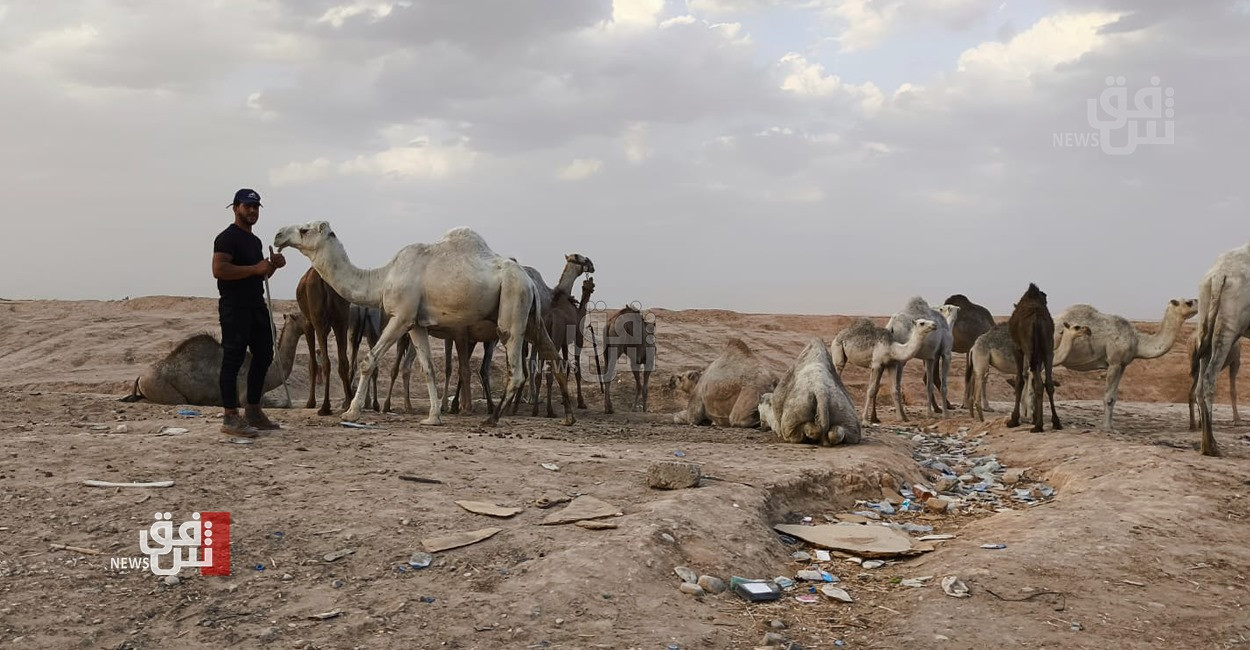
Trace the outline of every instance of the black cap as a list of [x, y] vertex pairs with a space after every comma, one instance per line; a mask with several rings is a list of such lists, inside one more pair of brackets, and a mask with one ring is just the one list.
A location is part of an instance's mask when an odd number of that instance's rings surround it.
[[255, 204], [263, 207], [261, 203], [259, 194], [253, 190], [248, 188], [244, 188], [238, 190], [235, 194], [234, 199], [230, 206], [242, 204]]

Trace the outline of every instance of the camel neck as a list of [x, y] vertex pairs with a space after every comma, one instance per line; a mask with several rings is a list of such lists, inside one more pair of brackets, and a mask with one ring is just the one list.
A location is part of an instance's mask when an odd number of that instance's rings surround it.
[[345, 249], [336, 237], [331, 237], [325, 246], [319, 249], [311, 259], [312, 265], [329, 285], [349, 302], [367, 306], [381, 307], [382, 297], [381, 292], [380, 269], [366, 270], [354, 266], [348, 257]]
[[1172, 348], [1180, 328], [1181, 320], [1178, 313], [1169, 308], [1163, 318], [1159, 332], [1155, 334], [1149, 334], [1139, 333], [1136, 358], [1145, 359], [1153, 359], [1163, 356]]
[[565, 295], [572, 296], [572, 291], [575, 280], [581, 273], [581, 267], [571, 262], [566, 262], [559, 281], [552, 291], [562, 291]]

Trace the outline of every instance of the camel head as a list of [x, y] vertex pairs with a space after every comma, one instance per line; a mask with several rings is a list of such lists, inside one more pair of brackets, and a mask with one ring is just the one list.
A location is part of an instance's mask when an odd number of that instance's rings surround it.
[[337, 237], [327, 221], [314, 221], [300, 225], [290, 225], [282, 228], [276, 233], [273, 244], [280, 251], [285, 247], [291, 247], [296, 249], [307, 256], [311, 256], [316, 251], [322, 248], [328, 240]]
[[921, 318], [914, 321], [913, 335], [918, 332], [918, 335], [921, 339], [937, 329], [937, 323], [933, 320]]
[[957, 317], [961, 307], [953, 304], [945, 304], [938, 306], [936, 310], [943, 316], [947, 323], [948, 327], [953, 328]]
[[1168, 310], [1178, 312], [1182, 321], [1186, 320], [1194, 316], [1198, 313], [1197, 306], [1197, 301], [1192, 299], [1172, 299], [1169, 304]]
[[1070, 323], [1065, 321], [1062, 325], [1065, 334], [1069, 335], [1074, 339], [1086, 336], [1090, 336], [1092, 332], [1088, 326], [1084, 325]]
[[688, 394], [692, 394], [702, 375], [703, 370], [686, 370], [670, 377], [667, 384], [667, 388], [679, 390]]
[[589, 258], [577, 253], [571, 253], [566, 255], [566, 262], [574, 264], [581, 267], [583, 273], [594, 273], [595, 271], [593, 263]]
[[1047, 300], [1047, 295], [1034, 283], [1030, 283], [1028, 288], [1022, 297], [1021, 302], [1029, 300], [1039, 301], [1043, 304], [1046, 304]]
[[759, 399], [758, 410], [760, 417], [760, 429], [764, 431], [777, 431], [776, 415], [774, 411], [772, 403], [773, 393], [769, 392], [761, 395]]

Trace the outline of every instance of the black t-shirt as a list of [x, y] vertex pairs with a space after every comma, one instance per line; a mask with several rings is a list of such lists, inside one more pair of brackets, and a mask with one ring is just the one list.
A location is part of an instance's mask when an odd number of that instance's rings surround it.
[[[225, 253], [231, 255], [231, 263], [235, 265], [248, 266], [258, 264], [263, 258], [263, 250], [261, 240], [253, 234], [243, 230], [233, 222], [217, 236], [214, 242], [214, 253]], [[217, 280], [221, 300], [233, 304], [264, 304], [263, 276], [257, 275], [238, 280]]]

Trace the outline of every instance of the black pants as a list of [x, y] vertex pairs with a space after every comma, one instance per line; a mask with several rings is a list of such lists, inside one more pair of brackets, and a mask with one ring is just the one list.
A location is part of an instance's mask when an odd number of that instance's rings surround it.
[[238, 408], [237, 378], [244, 362], [247, 349], [251, 351], [251, 361], [247, 378], [246, 400], [249, 405], [258, 405], [264, 392], [264, 380], [274, 355], [270, 314], [264, 304], [238, 304], [219, 301], [219, 314], [223, 352], [222, 364], [219, 382], [223, 407], [228, 408]]

